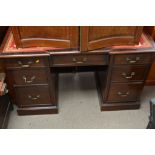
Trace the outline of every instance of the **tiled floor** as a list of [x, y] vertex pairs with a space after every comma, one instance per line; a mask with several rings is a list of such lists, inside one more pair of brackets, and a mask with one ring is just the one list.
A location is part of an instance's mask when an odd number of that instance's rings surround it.
[[8, 128], [12, 129], [17, 128], [46, 128], [52, 129], [57, 128], [146, 128], [148, 122], [149, 110], [149, 100], [155, 96], [155, 87], [145, 87], [145, 88], [141, 97], [141, 108], [138, 110], [131, 110], [107, 112], [101, 112], [99, 108], [99, 101], [96, 89], [94, 74], [90, 72], [90, 73], [78, 73], [60, 74], [59, 97], [59, 107], [60, 109], [59, 114], [51, 115], [44, 115], [22, 116], [18, 116], [15, 109], [11, 114], [9, 123]]

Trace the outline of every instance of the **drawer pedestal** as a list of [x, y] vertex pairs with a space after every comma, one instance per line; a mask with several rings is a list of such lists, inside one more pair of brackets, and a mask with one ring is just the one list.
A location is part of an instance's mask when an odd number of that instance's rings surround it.
[[127, 54], [116, 54], [114, 53], [111, 55], [109, 67], [106, 71], [101, 71], [96, 73], [96, 78], [98, 90], [98, 92], [100, 100], [100, 105], [101, 111], [118, 110], [132, 109], [136, 109], [140, 108], [140, 96], [143, 89], [146, 77], [147, 77], [151, 62], [151, 53]]
[[11, 91], [11, 95], [14, 100], [15, 103], [18, 107], [17, 111], [19, 115], [48, 114], [58, 113], [57, 94], [58, 85], [57, 84], [57, 74], [52, 72], [50, 69], [49, 60], [49, 56], [44, 56], [46, 57], [36, 57], [14, 58], [6, 59], [6, 65], [7, 77], [9, 77], [7, 80], [9, 87]]

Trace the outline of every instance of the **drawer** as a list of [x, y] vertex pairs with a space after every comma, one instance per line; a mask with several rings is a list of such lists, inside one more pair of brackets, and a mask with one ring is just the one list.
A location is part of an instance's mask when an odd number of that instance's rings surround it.
[[38, 85], [39, 86], [33, 86], [19, 87], [15, 87], [16, 99], [16, 101], [20, 107], [26, 107], [31, 106], [29, 107], [36, 106], [41, 106], [50, 105], [52, 104], [51, 101], [49, 86], [47, 85], [42, 86]]
[[38, 67], [45, 67], [49, 66], [48, 57], [29, 57], [27, 58], [13, 58], [7, 59], [5, 63], [6, 63], [6, 67], [7, 69], [12, 68], [23, 68]]
[[20, 69], [12, 70], [7, 71], [8, 78], [9, 77], [11, 77], [12, 83], [12, 84], [17, 85], [25, 85], [40, 84], [46, 84], [48, 83], [48, 79], [50, 75], [49, 74], [49, 69], [47, 68], [39, 68], [27, 69], [23, 68], [25, 69], [19, 70]]
[[108, 55], [98, 55], [95, 54], [91, 55], [58, 55], [52, 56], [52, 62], [51, 62], [53, 66], [78, 66], [93, 65], [107, 65], [108, 63]]
[[122, 82], [137, 81], [143, 81], [145, 79], [147, 71], [148, 71], [148, 67], [147, 65], [145, 66], [138, 66], [128, 65], [124, 65], [126, 66], [113, 67], [112, 74], [112, 79], [111, 77], [112, 82]]
[[111, 83], [111, 86], [109, 90], [109, 93], [107, 99], [108, 102], [122, 102], [135, 101], [139, 99], [141, 91], [142, 91], [143, 85], [142, 83], [138, 83], [134, 84], [136, 83], [121, 84], [117, 84], [113, 83], [112, 85]]
[[115, 55], [114, 60], [114, 64], [119, 64], [117, 65], [122, 64], [131, 64], [129, 65], [136, 64], [146, 64], [151, 62], [151, 54], [126, 54], [124, 55]]

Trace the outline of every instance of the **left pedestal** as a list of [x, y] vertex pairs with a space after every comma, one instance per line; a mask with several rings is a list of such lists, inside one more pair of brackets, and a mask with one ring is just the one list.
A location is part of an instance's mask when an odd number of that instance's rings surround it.
[[9, 87], [11, 97], [12, 97], [14, 102], [18, 107], [17, 111], [19, 115], [48, 114], [58, 113], [57, 96], [57, 76], [56, 74], [51, 72], [50, 69], [49, 60], [49, 56], [47, 55], [35, 56], [29, 55], [25, 57], [21, 57], [9, 58], [5, 60], [5, 64], [7, 73], [7, 79]]

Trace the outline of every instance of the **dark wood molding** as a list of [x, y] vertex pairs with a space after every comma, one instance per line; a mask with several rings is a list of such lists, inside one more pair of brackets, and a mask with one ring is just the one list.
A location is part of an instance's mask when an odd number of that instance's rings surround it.
[[18, 108], [17, 112], [18, 112], [19, 115], [34, 115], [49, 114], [58, 114], [58, 107], [54, 106], [51, 106], [47, 107], [34, 107], [22, 108]]
[[[45, 27], [40, 26], [32, 27], [33, 26], [28, 27], [14, 26], [13, 25], [12, 30], [17, 48], [32, 47], [41, 47], [41, 46], [57, 48], [78, 48], [79, 44], [79, 27], [77, 26], [64, 26], [64, 34], [62, 32], [62, 36], [58, 36], [61, 34], [57, 34], [55, 33], [59, 33], [59, 29], [63, 27], [57, 26], [51, 26], [51, 29], [54, 31], [51, 31], [49, 25], [48, 27], [44, 26]], [[49, 36], [45, 34], [43, 35], [45, 36], [44, 39], [41, 35], [42, 29], [46, 29], [46, 30], [51, 36]], [[29, 29], [31, 29], [31, 36], [29, 36]], [[53, 32], [54, 33], [56, 34], [52, 34]], [[35, 34], [32, 33], [35, 32]]]
[[[81, 42], [80, 40], [81, 45], [80, 50], [83, 51], [89, 51], [101, 48], [109, 47], [119, 45], [131, 45], [138, 44], [140, 38], [143, 30], [143, 27], [141, 26], [131, 26], [131, 29], [127, 25], [126, 30], [122, 29], [123, 28], [125, 27], [117, 26], [117, 27], [117, 31], [113, 30], [113, 28], [116, 28], [115, 26], [111, 26], [107, 32], [103, 31], [105, 28], [105, 30], [109, 27], [99, 26], [82, 26], [80, 29], [80, 36]], [[131, 33], [129, 30], [133, 29]], [[118, 30], [119, 33], [118, 34], [116, 33]], [[90, 30], [91, 28], [92, 32]], [[107, 33], [108, 31], [109, 33], [109, 34]], [[126, 34], [129, 33], [131, 34]]]

